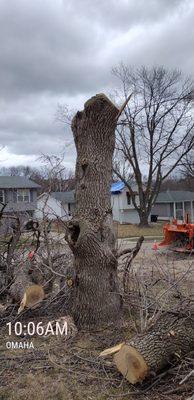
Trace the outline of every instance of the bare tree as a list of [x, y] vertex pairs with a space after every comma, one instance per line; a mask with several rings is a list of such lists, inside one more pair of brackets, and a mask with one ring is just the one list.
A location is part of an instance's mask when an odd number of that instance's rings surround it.
[[194, 180], [194, 148], [190, 153], [186, 155], [185, 159], [183, 160], [182, 165], [181, 171], [182, 171], [184, 177], [188, 179]]
[[41, 186], [41, 192], [50, 191], [61, 191], [70, 190], [74, 189], [74, 175], [73, 171], [69, 169], [64, 166], [64, 153], [57, 155], [43, 155], [38, 158], [41, 164], [38, 168], [33, 168], [27, 165], [23, 165], [6, 167], [0, 167], [0, 175], [17, 176], [23, 176], [33, 180]]
[[[131, 100], [127, 105], [117, 127], [116, 160], [114, 170], [117, 176], [124, 181], [129, 191], [134, 206], [139, 215], [140, 223], [143, 226], [148, 225], [148, 220], [150, 212], [159, 192], [161, 184], [181, 162], [184, 157], [191, 151], [193, 144], [193, 128], [194, 124], [192, 112], [193, 101], [190, 95], [192, 91], [192, 81], [188, 78], [183, 78], [181, 72], [175, 70], [170, 72], [162, 67], [157, 67], [150, 69], [143, 67], [135, 71], [126, 66], [122, 65], [112, 71], [119, 80], [121, 85], [121, 95], [127, 97], [129, 93], [133, 93]], [[137, 201], [137, 197], [132, 184], [134, 180], [138, 189], [139, 201]], [[116, 94], [120, 95], [120, 91]]]
[[32, 177], [37, 175], [41, 172], [36, 168], [32, 167], [28, 165], [17, 165], [19, 166], [1, 167], [0, 170], [0, 175], [15, 176], [23, 176], [28, 178], [32, 178]]
[[64, 164], [64, 155], [63, 153], [60, 155], [42, 155], [39, 159], [42, 163], [43, 164], [41, 170], [42, 175], [44, 179], [43, 191], [61, 191], [68, 190], [68, 181], [73, 181], [74, 176], [72, 171], [67, 169]]

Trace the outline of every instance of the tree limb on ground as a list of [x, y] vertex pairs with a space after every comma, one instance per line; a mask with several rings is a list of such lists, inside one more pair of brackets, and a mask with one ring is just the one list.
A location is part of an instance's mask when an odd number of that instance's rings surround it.
[[150, 330], [144, 334], [137, 335], [129, 341], [123, 344], [118, 345], [113, 348], [107, 349], [100, 353], [100, 356], [106, 356], [114, 353], [114, 361], [118, 369], [121, 373], [129, 382], [133, 384], [141, 382], [154, 372], [156, 374], [171, 363], [171, 362], [181, 358], [194, 348], [194, 332], [192, 319], [187, 317], [175, 317], [169, 314], [164, 314]]

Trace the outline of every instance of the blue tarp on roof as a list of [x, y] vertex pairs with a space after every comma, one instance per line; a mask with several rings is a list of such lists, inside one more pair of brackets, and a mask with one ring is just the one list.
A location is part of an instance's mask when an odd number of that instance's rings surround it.
[[111, 193], [114, 192], [119, 192], [123, 190], [125, 186], [125, 184], [121, 181], [114, 183], [111, 185]]

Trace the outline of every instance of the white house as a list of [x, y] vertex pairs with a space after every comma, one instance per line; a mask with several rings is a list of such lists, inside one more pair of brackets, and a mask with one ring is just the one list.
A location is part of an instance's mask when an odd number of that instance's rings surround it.
[[44, 193], [38, 197], [37, 202], [37, 208], [35, 212], [35, 218], [40, 219], [46, 218], [50, 220], [54, 220], [58, 217], [64, 219], [68, 219], [71, 217], [74, 207], [75, 203], [74, 196], [74, 191], [71, 191], [67, 192], [58, 192]]
[[[194, 192], [180, 191], [168, 191], [159, 193], [149, 219], [152, 220], [151, 215], [156, 216], [162, 220], [168, 220], [174, 217], [183, 220], [187, 212], [191, 221], [194, 221]], [[71, 216], [75, 207], [75, 191], [69, 191], [65, 192], [53, 192], [49, 194], [42, 194], [37, 200], [37, 209], [35, 213], [36, 218], [42, 219], [44, 214], [49, 219], [56, 219], [57, 217], [65, 219], [69, 219]], [[114, 221], [117, 221], [122, 224], [128, 223], [137, 224], [139, 223], [139, 216], [135, 208], [134, 208], [130, 194], [124, 183], [120, 181], [111, 185], [111, 203]], [[137, 197], [136, 200], [137, 206], [139, 203], [138, 188], [134, 183], [132, 188]]]
[[[37, 202], [37, 209], [35, 212], [35, 218], [39, 219], [43, 219], [44, 216], [48, 219], [53, 220], [57, 218], [69, 219], [71, 216], [75, 207], [75, 198], [74, 196], [75, 192], [73, 189], [73, 191], [44, 193], [38, 197]], [[132, 204], [131, 197], [123, 182], [119, 182], [111, 184], [111, 203], [113, 215], [113, 219], [121, 223], [139, 223], [139, 217], [137, 212]], [[133, 189], [135, 192], [137, 189], [134, 184]], [[138, 205], [138, 192], [136, 201]]]
[[[158, 218], [158, 220], [171, 220], [176, 217], [179, 220], [185, 220], [187, 214], [189, 218], [189, 221], [194, 222], [194, 192], [179, 190], [181, 191], [172, 191], [168, 190], [165, 192], [160, 192], [157, 197], [156, 201], [151, 211], [150, 218], [152, 222], [152, 216]], [[119, 182], [111, 185], [111, 200], [113, 212], [113, 219], [121, 223], [139, 223], [139, 216], [132, 203], [132, 201], [129, 193], [123, 182]], [[138, 189], [134, 185], [133, 191], [137, 193], [136, 203], [139, 204], [138, 197]]]
[[[113, 215], [113, 219], [118, 222], [122, 224], [125, 223], [129, 223], [136, 224], [140, 222], [138, 213], [137, 212], [133, 205], [131, 197], [129, 191], [123, 182], [116, 182], [118, 183], [113, 183], [111, 186], [111, 203]], [[139, 203], [139, 199], [137, 186], [134, 184], [132, 188], [137, 197], [136, 196], [136, 200], [137, 206]]]

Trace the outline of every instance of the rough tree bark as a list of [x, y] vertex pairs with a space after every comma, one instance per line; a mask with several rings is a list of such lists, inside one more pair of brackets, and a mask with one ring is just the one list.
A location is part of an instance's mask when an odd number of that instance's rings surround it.
[[28, 260], [24, 263], [16, 264], [13, 268], [13, 279], [14, 281], [12, 285], [10, 286], [9, 293], [13, 299], [17, 302], [21, 301], [23, 297], [25, 291], [27, 287], [33, 285], [32, 278], [31, 280], [31, 275], [29, 274], [29, 270], [30, 266]]
[[72, 314], [77, 325], [97, 326], [118, 320], [121, 315], [122, 299], [119, 293], [117, 274], [117, 260], [115, 248], [115, 239], [113, 231], [113, 225], [110, 195], [110, 187], [112, 176], [112, 160], [115, 144], [115, 131], [119, 110], [104, 94], [98, 94], [85, 103], [84, 110], [76, 114], [72, 122], [72, 129], [77, 152], [76, 173], [76, 210], [73, 219], [69, 224], [66, 237], [75, 258], [75, 264], [76, 276], [74, 284]]

